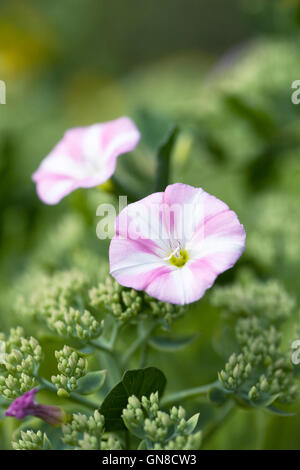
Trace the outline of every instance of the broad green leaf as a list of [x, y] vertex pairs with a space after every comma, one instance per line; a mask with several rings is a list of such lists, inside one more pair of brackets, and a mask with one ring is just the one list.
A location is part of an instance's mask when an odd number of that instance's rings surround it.
[[83, 395], [87, 395], [93, 393], [94, 393], [100, 389], [103, 385], [105, 381], [106, 377], [106, 370], [98, 370], [100, 371], [95, 371], [87, 373], [87, 374], [78, 380], [78, 387], [76, 391], [77, 392]]
[[168, 352], [172, 352], [183, 349], [188, 346], [195, 342], [199, 335], [197, 334], [187, 336], [183, 337], [173, 337], [173, 338], [166, 336], [155, 336], [150, 339], [148, 344], [154, 349], [161, 351]]
[[158, 391], [159, 395], [161, 396], [164, 390], [166, 383], [166, 379], [163, 373], [158, 369], [154, 367], [149, 367], [144, 369], [138, 369], [125, 372], [125, 373], [122, 379], [108, 394], [104, 400], [100, 408], [100, 412], [105, 416], [105, 427], [107, 431], [115, 431], [123, 429], [126, 429], [121, 416], [123, 410], [127, 405], [128, 399], [132, 394], [140, 398], [143, 396], [149, 397], [151, 393]]

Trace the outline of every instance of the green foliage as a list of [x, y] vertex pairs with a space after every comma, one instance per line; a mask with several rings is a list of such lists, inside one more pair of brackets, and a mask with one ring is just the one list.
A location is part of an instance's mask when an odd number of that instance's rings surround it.
[[139, 448], [159, 450], [188, 450], [199, 449], [201, 441], [201, 432], [194, 432], [198, 422], [199, 413], [195, 415], [186, 421], [186, 412], [182, 407], [176, 408], [175, 406], [167, 413], [159, 409], [159, 392], [151, 393], [149, 398], [142, 396], [140, 400], [134, 395], [129, 397], [127, 406], [123, 411], [123, 419], [126, 426], [131, 433], [142, 440]]
[[172, 321], [180, 317], [186, 312], [186, 308], [159, 301], [142, 292], [138, 292], [133, 289], [128, 289], [123, 287], [110, 277], [107, 277], [105, 281], [100, 283], [97, 287], [92, 288], [89, 292], [90, 302], [94, 308], [103, 309], [107, 312], [113, 314], [120, 322], [129, 322], [141, 317], [151, 317], [161, 319], [161, 323], [166, 327], [172, 323]]
[[4, 352], [1, 356], [0, 365], [0, 393], [4, 398], [13, 399], [31, 389], [37, 384], [36, 375], [43, 357], [41, 346], [36, 339], [32, 337], [26, 338], [22, 328], [11, 329], [7, 338], [4, 342]]
[[242, 405], [264, 407], [274, 411], [273, 404], [288, 403], [295, 401], [298, 397], [298, 387], [295, 381], [295, 370], [291, 362], [290, 353], [283, 353], [281, 345], [282, 336], [280, 326], [283, 321], [289, 318], [295, 309], [295, 301], [276, 281], [261, 282], [250, 280], [250, 282], [216, 289], [213, 295], [213, 303], [224, 308], [227, 317], [235, 317], [234, 334], [238, 347], [237, 351], [230, 356], [224, 368], [219, 374], [219, 382], [227, 393], [234, 396]]
[[14, 450], [51, 450], [51, 445], [46, 433], [42, 433], [40, 430], [36, 432], [29, 430], [27, 431], [21, 431], [20, 434], [19, 439], [13, 440], [12, 445]]
[[64, 397], [69, 396], [69, 393], [77, 389], [79, 380], [86, 375], [87, 371], [87, 359], [82, 355], [68, 346], [64, 346], [62, 350], [58, 351], [55, 351], [55, 356], [58, 362], [57, 367], [60, 374], [52, 377], [51, 378], [52, 383], [56, 385], [58, 396]]
[[121, 449], [121, 443], [114, 435], [106, 435], [104, 425], [104, 417], [96, 410], [94, 414], [89, 416], [79, 413], [72, 415], [72, 420], [70, 423], [63, 425], [63, 442], [72, 448], [79, 450], [116, 450]]
[[[226, 21], [230, 16], [233, 36], [241, 27], [243, 43], [217, 63], [217, 54], [208, 58], [216, 43], [223, 49], [225, 34], [212, 29], [204, 53], [177, 53], [175, 35], [164, 45], [165, 27], [158, 28], [147, 52], [147, 66], [140, 64], [140, 47], [134, 48], [135, 36], [129, 38], [130, 62], [120, 39], [125, 30], [140, 32], [144, 19], [137, 10], [136, 16], [118, 0], [125, 18], [109, 54], [104, 51], [106, 42], [99, 33], [112, 28], [100, 13], [91, 19], [81, 8], [70, 17], [67, 6], [58, 1], [50, 2], [33, 15], [32, 1], [28, 0], [28, 9], [5, 2], [9, 16], [1, 15], [0, 40], [10, 48], [3, 47], [0, 69], [10, 82], [10, 98], [0, 117], [0, 219], [0, 321], [3, 332], [0, 336], [0, 447], [20, 449], [41, 449], [54, 448], [113, 449], [127, 446], [119, 429], [114, 436], [104, 429], [104, 417], [95, 411], [120, 389], [120, 379], [126, 371], [149, 364], [162, 368], [168, 379], [168, 394], [162, 399], [173, 404], [186, 400], [188, 412], [200, 415], [204, 447], [216, 449], [271, 448], [299, 448], [299, 367], [291, 363], [291, 343], [299, 338], [299, 294], [300, 238], [299, 179], [300, 166], [299, 107], [291, 103], [291, 82], [299, 78], [299, 2], [259, 0], [244, 2], [246, 14], [236, 18], [228, 4], [217, 13]], [[223, 275], [201, 301], [187, 309], [157, 301], [144, 293], [122, 287], [108, 276], [108, 244], [95, 237], [95, 210], [98, 204], [109, 201], [118, 209], [114, 193], [107, 194], [100, 188], [78, 190], [55, 207], [45, 207], [38, 200], [30, 176], [67, 128], [106, 120], [122, 114], [131, 114], [142, 133], [142, 140], [136, 151], [118, 162], [115, 178], [141, 197], [168, 183], [168, 166], [172, 182], [180, 181], [200, 187], [226, 201], [237, 213], [247, 232], [246, 250], [238, 266]], [[109, 405], [104, 412], [109, 430], [111, 415], [122, 425], [122, 413], [132, 436], [141, 439], [140, 448], [199, 448], [200, 437], [196, 431], [181, 431], [180, 420], [186, 421], [181, 406], [168, 412], [157, 401], [155, 384], [142, 394], [134, 388], [138, 381], [122, 397], [115, 416]], [[72, 413], [80, 409], [63, 428], [64, 444], [59, 429], [52, 429], [39, 421], [40, 430], [21, 431], [11, 438], [18, 421], [4, 417], [4, 412], [11, 401], [37, 385], [40, 392], [37, 400], [52, 401]], [[173, 122], [180, 124], [180, 133], [161, 149], [161, 170], [155, 175], [157, 148]], [[95, 49], [95, 60], [87, 57], [82, 68], [82, 53], [95, 38], [95, 26], [101, 50]], [[60, 19], [56, 25], [53, 19], [59, 3]], [[252, 276], [239, 274], [246, 265]], [[197, 11], [210, 7], [199, 1]], [[43, 38], [36, 24], [45, 25]], [[61, 30], [66, 42], [58, 44]], [[73, 28], [77, 22], [90, 28]], [[138, 71], [128, 67], [136, 60]], [[292, 417], [282, 417], [290, 411], [297, 413]], [[165, 19], [170, 12], [166, 2]], [[19, 293], [17, 308], [12, 308]]]
[[137, 397], [148, 396], [155, 390], [160, 396], [163, 392], [166, 384], [166, 379], [163, 373], [158, 369], [153, 367], [149, 367], [144, 369], [139, 369], [126, 372], [120, 383], [115, 386], [105, 398], [100, 408], [100, 411], [105, 418], [107, 430], [112, 431], [123, 429], [124, 425], [121, 419], [122, 410], [126, 406], [128, 399], [131, 395], [136, 395]]

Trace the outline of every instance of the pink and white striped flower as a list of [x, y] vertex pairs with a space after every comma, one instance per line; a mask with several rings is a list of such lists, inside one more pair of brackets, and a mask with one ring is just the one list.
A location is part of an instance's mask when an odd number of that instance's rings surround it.
[[105, 123], [71, 129], [66, 132], [61, 140], [43, 161], [38, 169], [33, 175], [33, 180], [36, 184], [39, 198], [46, 204], [56, 204], [64, 197], [76, 189], [93, 187], [103, 183], [109, 179], [114, 172], [118, 156], [133, 150], [139, 142], [140, 134], [134, 123], [127, 117], [122, 117], [116, 120]]
[[245, 246], [245, 231], [237, 216], [225, 203], [201, 189], [180, 183], [167, 186], [164, 192], [155, 193], [123, 209], [116, 220], [116, 234], [111, 242], [109, 255], [111, 274], [121, 285], [145, 291], [150, 295], [162, 301], [182, 305], [196, 301], [202, 297], [207, 289], [211, 287], [219, 274], [233, 266], [241, 255]]

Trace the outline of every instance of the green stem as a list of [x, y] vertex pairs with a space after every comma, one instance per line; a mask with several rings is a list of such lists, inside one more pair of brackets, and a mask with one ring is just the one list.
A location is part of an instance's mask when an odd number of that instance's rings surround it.
[[98, 340], [90, 340], [89, 343], [90, 345], [99, 350], [107, 353], [113, 355], [114, 353], [114, 352], [110, 345], [105, 344], [101, 342]]
[[128, 363], [134, 354], [140, 347], [144, 345], [149, 338], [156, 327], [158, 323], [157, 322], [153, 322], [148, 329], [137, 338], [126, 351], [123, 357], [122, 364], [124, 366]]
[[155, 191], [164, 191], [166, 187], [169, 183], [170, 175], [170, 164], [171, 156], [177, 137], [179, 129], [175, 127], [171, 129], [171, 130], [166, 140], [159, 149], [157, 157], [156, 182], [155, 180]]
[[231, 400], [231, 401], [227, 402], [222, 409], [215, 419], [210, 423], [204, 431], [203, 434], [203, 442], [207, 442], [212, 436], [227, 419], [236, 408], [236, 404], [235, 402]]
[[182, 401], [202, 395], [207, 394], [211, 389], [212, 388], [218, 385], [218, 381], [215, 381], [215, 382], [197, 387], [196, 387], [178, 392], [172, 393], [168, 395], [161, 400], [161, 405], [164, 407], [168, 406], [176, 402]]
[[[70, 394], [70, 398], [75, 402], [79, 404], [83, 405], [94, 410], [98, 408], [99, 408], [99, 403], [92, 402], [92, 401], [83, 396], [82, 396], [75, 392], [71, 392]], [[41, 389], [45, 389], [52, 392], [56, 393], [57, 389], [54, 384], [53, 384], [46, 379], [42, 377], [39, 377], [39, 381], [41, 385]]]
[[111, 178], [111, 182], [113, 183], [114, 193], [117, 197], [120, 196], [127, 196], [128, 203], [131, 203], [136, 201], [141, 198], [141, 196], [135, 193], [128, 187], [121, 182], [116, 176], [117, 175], [113, 175]]
[[92, 340], [88, 343], [92, 346], [105, 354], [106, 355], [102, 358], [105, 365], [104, 365], [108, 372], [109, 377], [111, 380], [111, 386], [115, 385], [120, 380], [122, 367], [119, 360], [118, 356], [112, 348], [112, 346], [108, 346], [104, 345], [98, 341]]

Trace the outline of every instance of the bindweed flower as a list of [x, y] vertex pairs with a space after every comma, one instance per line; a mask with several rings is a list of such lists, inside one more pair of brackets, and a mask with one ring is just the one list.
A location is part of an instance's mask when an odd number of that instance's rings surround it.
[[116, 120], [91, 126], [74, 128], [67, 131], [62, 139], [43, 161], [38, 169], [33, 175], [33, 180], [36, 184], [39, 198], [46, 204], [56, 204], [64, 197], [78, 188], [90, 188], [106, 182], [114, 172], [118, 156], [133, 150], [139, 142], [140, 134], [133, 122], [127, 117], [123, 117]]
[[39, 389], [34, 388], [15, 400], [9, 407], [5, 412], [5, 416], [10, 417], [14, 417], [20, 420], [24, 419], [25, 417], [29, 415], [38, 417], [46, 422], [51, 425], [57, 426], [63, 423], [65, 419], [65, 415], [62, 409], [56, 406], [40, 404], [35, 401], [35, 395]]
[[139, 290], [145, 290], [149, 295], [162, 301], [181, 305], [190, 303], [200, 299], [208, 288], [212, 286], [217, 276], [224, 271], [232, 267], [241, 255], [245, 246], [245, 231], [237, 216], [225, 203], [201, 189], [179, 183], [168, 186], [164, 192], [155, 193], [125, 208], [119, 215], [116, 222], [116, 234], [110, 244], [110, 262], [111, 274], [121, 285]]

